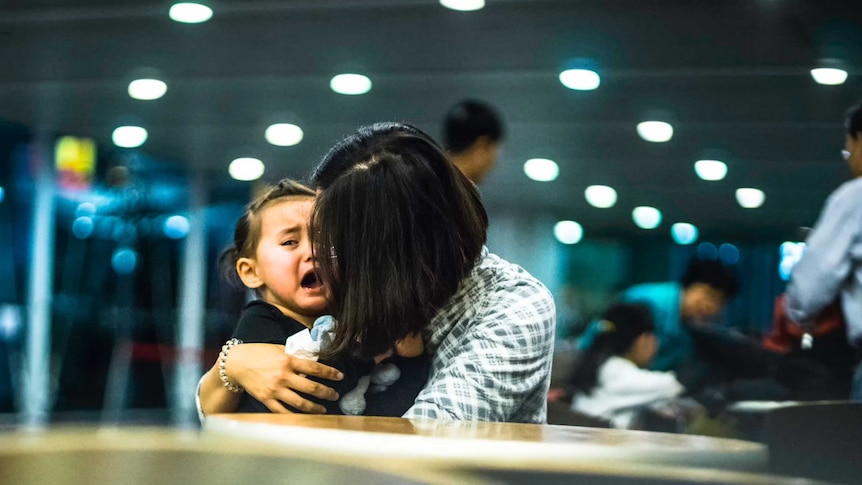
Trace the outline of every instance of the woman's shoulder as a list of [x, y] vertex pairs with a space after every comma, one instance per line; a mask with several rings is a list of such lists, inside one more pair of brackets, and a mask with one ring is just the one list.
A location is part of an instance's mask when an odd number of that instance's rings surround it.
[[522, 267], [506, 260], [490, 252], [485, 248], [478, 263], [462, 283], [462, 287], [466, 287], [474, 293], [489, 295], [505, 295], [513, 293], [532, 293], [551, 298], [550, 293], [546, 286]]
[[436, 336], [448, 335], [450, 330], [458, 329], [455, 334], [485, 328], [492, 332], [516, 333], [525, 331], [543, 333], [545, 329], [553, 327], [555, 320], [555, 309], [553, 297], [545, 286], [521, 267], [490, 253], [485, 249], [481, 258], [469, 275], [463, 280], [457, 292], [438, 312], [432, 323], [432, 333]]

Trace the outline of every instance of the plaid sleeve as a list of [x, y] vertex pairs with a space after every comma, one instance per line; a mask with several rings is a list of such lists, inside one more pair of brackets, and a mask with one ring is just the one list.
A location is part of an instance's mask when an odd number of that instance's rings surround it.
[[554, 335], [555, 311], [553, 300], [547, 289], [536, 280], [525, 279], [486, 298], [476, 312], [463, 312], [472, 315], [461, 319], [441, 343], [434, 355], [434, 363], [429, 382], [404, 416], [459, 420], [544, 422], [546, 417], [546, 395], [548, 387]]

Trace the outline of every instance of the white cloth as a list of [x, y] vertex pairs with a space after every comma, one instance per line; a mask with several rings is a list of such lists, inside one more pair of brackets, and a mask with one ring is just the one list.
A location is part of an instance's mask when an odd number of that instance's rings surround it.
[[312, 339], [310, 331], [305, 329], [287, 338], [285, 345], [285, 353], [304, 359], [317, 361], [320, 350], [320, 343]]
[[571, 410], [610, 421], [615, 428], [628, 428], [637, 410], [643, 406], [675, 397], [683, 392], [684, 388], [677, 380], [673, 372], [650, 371], [637, 367], [632, 361], [613, 355], [600, 367], [597, 385], [590, 394], [578, 393], [573, 400]]

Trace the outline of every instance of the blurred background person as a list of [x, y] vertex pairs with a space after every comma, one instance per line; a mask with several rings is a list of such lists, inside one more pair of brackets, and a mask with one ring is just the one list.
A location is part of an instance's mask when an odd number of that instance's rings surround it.
[[499, 154], [500, 146], [505, 135], [505, 129], [502, 119], [495, 108], [485, 102], [474, 99], [466, 99], [458, 103], [449, 109], [443, 121], [443, 144], [454, 164], [472, 181], [476, 184], [481, 184], [493, 169]]
[[[814, 319], [838, 299], [846, 321], [847, 339], [857, 347], [862, 343], [862, 204], [862, 118], [862, 101], [849, 108], [845, 117], [845, 145], [842, 155], [847, 162], [854, 179], [842, 185], [830, 195], [811, 234], [806, 241], [806, 249], [802, 258], [793, 270], [791, 280], [787, 288], [786, 311], [790, 319], [812, 329]], [[862, 367], [857, 367], [851, 392], [851, 399], [862, 400]]]
[[[655, 332], [658, 342], [658, 346], [649, 368], [658, 371], [681, 370], [685, 366], [697, 359], [695, 342], [689, 331], [689, 326], [710, 324], [738, 291], [739, 285], [737, 276], [734, 270], [718, 261], [692, 259], [681, 281], [654, 282], [635, 285], [623, 291], [619, 298], [622, 302], [644, 304], [649, 308], [655, 323]], [[593, 344], [597, 331], [596, 325], [592, 325], [579, 341], [579, 348], [587, 349]]]
[[581, 355], [573, 369], [569, 384], [573, 397], [571, 410], [609, 421], [615, 428], [629, 428], [640, 409], [656, 402], [676, 397], [684, 392], [684, 388], [677, 380], [673, 372], [650, 371], [646, 369], [656, 353], [657, 345], [653, 320], [649, 307], [637, 304], [614, 304], [604, 312], [598, 325], [600, 329], [591, 347]]

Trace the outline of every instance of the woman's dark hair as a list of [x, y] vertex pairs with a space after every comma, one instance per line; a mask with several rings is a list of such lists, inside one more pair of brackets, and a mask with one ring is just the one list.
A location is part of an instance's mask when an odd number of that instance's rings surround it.
[[682, 285], [684, 289], [695, 283], [704, 283], [722, 292], [726, 301], [731, 299], [739, 292], [739, 281], [736, 273], [734, 269], [717, 260], [702, 260], [694, 259], [690, 262], [682, 279]]
[[460, 153], [470, 147], [479, 137], [486, 136], [496, 143], [505, 135], [502, 121], [496, 110], [486, 103], [471, 98], [460, 102], [452, 107], [446, 115], [443, 124], [443, 138], [445, 148], [453, 153]]
[[252, 257], [260, 240], [261, 230], [261, 221], [260, 214], [263, 210], [274, 202], [286, 198], [314, 198], [316, 194], [312, 189], [294, 180], [288, 179], [283, 179], [247, 205], [243, 213], [238, 219], [235, 227], [233, 244], [224, 250], [219, 257], [219, 265], [226, 280], [237, 286], [242, 286], [236, 273], [236, 262], [243, 257]]
[[601, 320], [595, 323], [599, 327], [598, 332], [592, 344], [576, 361], [569, 381], [573, 395], [579, 393], [590, 394], [598, 384], [598, 376], [600, 368], [610, 357], [625, 354], [631, 347], [637, 337], [647, 332], [652, 332], [654, 328], [653, 318], [648, 306], [640, 304], [616, 304], [609, 307], [603, 314]]
[[862, 134], [862, 100], [848, 109], [845, 115], [845, 126], [847, 134], [853, 138], [856, 139], [861, 132]]
[[332, 344], [322, 358], [357, 348], [360, 355], [370, 357], [390, 350], [396, 341], [425, 328], [439, 308], [455, 293], [460, 282], [476, 264], [486, 239], [487, 216], [475, 186], [454, 166], [436, 142], [424, 132], [407, 124], [388, 122], [363, 127], [333, 147], [313, 172], [312, 181], [320, 191], [312, 215], [312, 238], [319, 275], [331, 292], [331, 311], [338, 323]]

